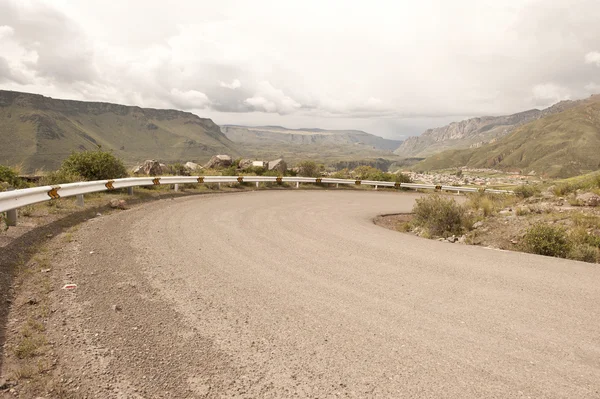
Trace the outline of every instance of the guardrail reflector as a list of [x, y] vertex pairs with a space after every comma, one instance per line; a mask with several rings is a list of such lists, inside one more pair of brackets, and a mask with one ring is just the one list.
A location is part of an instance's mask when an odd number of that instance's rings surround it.
[[355, 185], [361, 185], [361, 180], [356, 180], [355, 183]]
[[400, 182], [396, 182], [394, 185], [395, 188], [401, 188], [401, 184]]
[[162, 184], [160, 182], [160, 178], [154, 178], [152, 181], [154, 185], [158, 185]]
[[442, 186], [440, 185], [436, 185], [435, 188], [436, 191], [438, 191], [442, 190]]
[[243, 183], [243, 176], [239, 176], [237, 179], [237, 180], [239, 183]]
[[60, 196], [57, 191], [58, 190], [60, 189], [60, 186], [55, 186], [57, 187], [53, 187], [48, 193], [49, 197], [52, 199], [56, 199], [60, 198]]
[[484, 186], [483, 188], [479, 188], [478, 191], [482, 193], [486, 191], [486, 189]]
[[317, 183], [315, 184], [319, 184], [323, 181], [322, 180], [321, 178], [316, 178], [315, 182]]
[[105, 185], [108, 190], [114, 190], [113, 184], [114, 182], [115, 181], [112, 180], [108, 181]]
[[276, 182], [280, 184], [283, 182], [282, 177], [280, 176], [276, 178]]
[[200, 176], [202, 177], [198, 177], [197, 180], [198, 183], [204, 183], [204, 177]]

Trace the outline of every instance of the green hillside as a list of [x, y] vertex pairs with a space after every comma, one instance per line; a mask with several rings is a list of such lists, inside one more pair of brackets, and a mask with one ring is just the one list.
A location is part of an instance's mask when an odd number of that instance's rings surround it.
[[62, 160], [73, 151], [95, 149], [99, 144], [103, 149], [112, 150], [129, 165], [147, 159], [157, 159], [163, 161], [187, 161], [204, 162], [217, 153], [238, 154], [235, 144], [222, 134], [219, 127], [212, 120], [199, 117], [191, 113], [173, 110], [150, 109], [106, 103], [59, 100], [39, 95], [0, 90], [0, 164], [11, 165], [22, 165], [24, 170], [28, 172], [41, 168], [48, 170], [57, 168]]
[[600, 103], [600, 95], [596, 95], [565, 111], [544, 117], [517, 128], [514, 132], [492, 144], [485, 145], [479, 148], [447, 151], [434, 155], [415, 165], [414, 170], [437, 170], [456, 167], [491, 168], [524, 173], [532, 172], [550, 177], [569, 177], [600, 169]]

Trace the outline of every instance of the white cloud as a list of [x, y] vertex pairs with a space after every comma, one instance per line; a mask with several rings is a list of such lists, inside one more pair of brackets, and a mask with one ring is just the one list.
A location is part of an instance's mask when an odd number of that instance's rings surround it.
[[177, 89], [173, 88], [170, 93], [175, 104], [185, 109], [201, 109], [207, 107], [210, 103], [210, 101], [206, 94], [195, 90], [190, 90], [184, 91]]
[[257, 90], [253, 97], [247, 98], [244, 102], [249, 105], [255, 110], [258, 111], [282, 114], [289, 114], [299, 109], [302, 105], [290, 97], [285, 94], [282, 90], [275, 88], [272, 84], [267, 81], [263, 81], [258, 84]]
[[546, 107], [551, 105], [557, 102], [570, 99], [571, 97], [568, 89], [560, 86], [554, 83], [547, 83], [543, 84], [539, 84], [533, 87], [532, 92], [533, 96], [534, 104]]
[[599, 93], [600, 95], [600, 84], [594, 82], [590, 82], [585, 86], [585, 90], [592, 93]]
[[2, 88], [37, 92], [56, 97], [106, 101], [157, 107], [181, 108], [217, 118], [223, 123], [237, 123], [257, 111], [257, 124], [284, 123], [279, 115], [287, 115], [287, 120], [316, 126], [339, 125], [343, 119], [352, 124], [364, 117], [374, 128], [394, 130], [394, 126], [423, 125], [423, 119], [418, 123], [399, 123], [405, 118], [429, 117], [434, 127], [438, 117], [509, 113], [544, 105], [556, 100], [589, 95], [589, 82], [597, 81], [598, 51], [581, 54], [590, 49], [600, 49], [600, 8], [595, 0], [556, 0], [550, 3], [537, 0], [457, 0], [449, 3], [436, 0], [381, 0], [376, 6], [360, 0], [290, 0], [286, 2], [226, 0], [213, 3], [179, 0], [178, 7], [163, 8], [157, 0], [130, 0], [126, 2], [46, 0], [0, 0], [0, 47]]
[[600, 52], [594, 51], [593, 51], [586, 54], [585, 59], [586, 64], [595, 64], [600, 67]]
[[240, 80], [236, 79], [235, 79], [230, 83], [226, 83], [221, 81], [219, 85], [220, 85], [220, 87], [231, 89], [233, 90], [237, 89], [241, 87], [241, 83]]
[[3, 25], [1, 26], [0, 27], [0, 40], [1, 40], [5, 37], [12, 36], [14, 33], [14, 28], [10, 27], [12, 26]]

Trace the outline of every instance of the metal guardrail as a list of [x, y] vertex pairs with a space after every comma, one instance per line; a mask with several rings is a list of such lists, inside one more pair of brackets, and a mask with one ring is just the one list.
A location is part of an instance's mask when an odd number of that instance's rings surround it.
[[255, 183], [267, 182], [278, 183], [296, 183], [297, 187], [302, 183], [325, 184], [365, 185], [369, 186], [420, 189], [431, 189], [439, 191], [470, 192], [484, 191], [490, 193], [513, 194], [506, 190], [480, 189], [473, 187], [461, 187], [425, 184], [403, 183], [363, 180], [339, 179], [331, 178], [256, 176], [164, 176], [162, 177], [141, 177], [62, 184], [54, 186], [46, 186], [2, 192], [0, 192], [0, 212], [4, 212], [14, 210], [24, 206], [60, 198], [74, 196], [82, 196], [89, 193], [141, 186], [184, 184], [227, 183], [240, 183], [244, 182]]

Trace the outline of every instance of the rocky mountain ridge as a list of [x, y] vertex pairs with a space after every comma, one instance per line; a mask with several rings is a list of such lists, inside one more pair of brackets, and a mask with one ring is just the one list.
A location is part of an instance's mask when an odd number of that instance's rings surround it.
[[563, 101], [543, 110], [535, 109], [504, 116], [487, 116], [471, 118], [444, 126], [427, 130], [420, 136], [409, 137], [393, 152], [403, 158], [414, 157], [426, 157], [450, 149], [476, 148], [496, 140], [509, 134], [518, 127], [531, 121], [569, 109], [577, 105], [582, 100], [574, 101]]
[[600, 169], [598, 154], [600, 147], [600, 95], [595, 95], [586, 99], [562, 103], [543, 111], [539, 118], [515, 127], [509, 134], [497, 139], [494, 143], [489, 143], [476, 148], [444, 151], [433, 155], [413, 166], [413, 170], [426, 171], [465, 167], [474, 168], [491, 168], [523, 174], [535, 174], [550, 177], [569, 177], [587, 173]]

